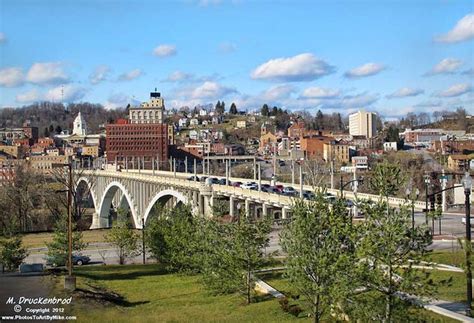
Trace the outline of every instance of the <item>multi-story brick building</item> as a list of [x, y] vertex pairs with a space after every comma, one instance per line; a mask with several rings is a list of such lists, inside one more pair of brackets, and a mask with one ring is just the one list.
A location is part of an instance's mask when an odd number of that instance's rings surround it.
[[323, 158], [328, 162], [332, 160], [339, 161], [337, 162], [344, 163], [348, 163], [350, 160], [349, 146], [347, 143], [340, 141], [331, 141], [323, 144]]
[[300, 140], [301, 151], [302, 150], [306, 159], [322, 159], [324, 155], [324, 144], [335, 140], [333, 139], [335, 138], [326, 136], [320, 135], [304, 137]]

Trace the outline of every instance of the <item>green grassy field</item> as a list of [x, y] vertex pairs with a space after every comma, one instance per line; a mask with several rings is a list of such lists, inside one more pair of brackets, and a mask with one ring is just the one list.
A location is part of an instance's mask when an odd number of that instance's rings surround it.
[[[120, 305], [110, 305], [105, 307], [101, 304], [91, 305], [90, 301], [82, 300], [76, 301], [73, 311], [80, 322], [217, 322], [283, 322], [296, 320], [292, 315], [283, 312], [276, 299], [268, 298], [247, 306], [243, 304], [244, 300], [240, 295], [233, 295], [213, 296], [203, 289], [198, 276], [188, 276], [176, 274], [166, 274], [159, 265], [132, 265], [128, 266], [100, 266], [79, 268], [76, 272], [78, 279], [78, 288], [89, 289], [93, 286], [104, 288], [124, 296], [126, 301]], [[297, 321], [304, 321], [308, 320], [303, 318]]]
[[[53, 232], [47, 232], [43, 233], [32, 233], [23, 235], [22, 239], [23, 245], [27, 248], [32, 248], [45, 247], [47, 243], [51, 242], [53, 236]], [[105, 242], [105, 235], [108, 230], [88, 230], [83, 232], [83, 241], [87, 243], [100, 242]]]
[[[237, 294], [213, 296], [205, 290], [199, 280], [199, 276], [191, 276], [166, 273], [160, 265], [153, 265], [101, 266], [82, 267], [76, 270], [78, 288], [85, 290], [99, 290], [117, 293], [124, 297], [122, 301], [113, 303], [105, 303], [87, 298], [78, 298], [76, 294], [71, 314], [76, 315], [79, 322], [253, 322], [287, 322], [291, 321], [306, 322], [310, 321], [303, 312], [298, 318], [282, 311], [277, 300], [269, 297], [258, 297], [259, 301], [245, 306], [243, 297]], [[421, 322], [456, 322], [423, 309], [411, 308], [409, 312], [418, 316]], [[292, 292], [291, 284], [279, 274], [271, 275], [261, 275], [271, 285], [285, 293]], [[452, 298], [459, 296], [457, 288]], [[332, 318], [327, 318], [325, 322], [332, 322]]]

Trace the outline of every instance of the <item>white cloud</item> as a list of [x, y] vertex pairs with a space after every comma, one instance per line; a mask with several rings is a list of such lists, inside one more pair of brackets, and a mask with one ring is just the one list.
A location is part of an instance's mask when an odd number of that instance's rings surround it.
[[32, 65], [27, 74], [26, 78], [29, 82], [40, 85], [55, 84], [63, 82], [69, 82], [69, 77], [64, 70], [64, 64], [60, 62], [47, 62], [43, 63], [36, 63]]
[[32, 90], [16, 95], [16, 101], [19, 103], [27, 103], [36, 102], [42, 100], [42, 96], [41, 95], [36, 89], [32, 89]]
[[10, 68], [5, 68], [0, 70], [0, 86], [9, 87], [15, 87], [23, 84], [24, 80], [24, 76], [23, 72], [21, 68], [13, 67], [8, 67]]
[[468, 69], [462, 72], [463, 76], [464, 75], [474, 76], [474, 68], [469, 68], [471, 69]]
[[87, 91], [85, 88], [71, 84], [67, 84], [69, 85], [59, 86], [49, 90], [44, 96], [45, 100], [56, 102], [72, 102], [80, 100], [84, 97]]
[[446, 74], [454, 73], [455, 72], [463, 65], [463, 61], [459, 60], [460, 59], [449, 58], [445, 58], [435, 65], [430, 72], [427, 73], [427, 75]]
[[472, 91], [472, 86], [468, 83], [459, 83], [454, 85], [443, 91], [436, 93], [435, 92], [435, 96], [440, 97], [456, 97], [468, 93]]
[[331, 89], [319, 87], [309, 87], [304, 90], [302, 94], [302, 97], [309, 98], [316, 98], [323, 99], [334, 98], [338, 97], [341, 93], [340, 94], [340, 90], [335, 89]]
[[105, 65], [100, 65], [95, 68], [93, 72], [89, 75], [89, 81], [93, 84], [97, 84], [103, 81], [107, 80], [111, 70], [109, 66]]
[[427, 108], [441, 107], [442, 105], [442, 101], [440, 100], [432, 100], [428, 101], [423, 101], [415, 105], [414, 106], [414, 107]]
[[279, 85], [270, 88], [262, 92], [259, 96], [262, 101], [266, 102], [270, 102], [270, 103], [281, 100], [286, 99], [294, 92], [295, 92], [295, 88], [293, 86], [289, 85]]
[[231, 53], [237, 50], [237, 48], [236, 44], [229, 42], [221, 42], [223, 43], [219, 44], [218, 51], [224, 54], [226, 54]]
[[173, 72], [167, 76], [167, 78], [162, 81], [165, 82], [181, 82], [189, 80], [191, 80], [194, 78], [193, 74], [187, 73], [180, 71], [175, 71]]
[[439, 36], [435, 37], [435, 41], [439, 42], [448, 43], [453, 43], [465, 41], [474, 38], [474, 14], [470, 13], [457, 22], [453, 29], [446, 33]]
[[112, 93], [108, 98], [108, 100], [104, 103], [104, 107], [109, 110], [114, 109], [120, 108], [124, 108], [129, 104], [133, 105], [132, 106], [140, 104], [140, 101], [136, 100], [135, 98], [123, 93]]
[[352, 69], [348, 71], [343, 75], [348, 78], [358, 78], [371, 76], [379, 73], [385, 69], [385, 66], [381, 64], [377, 63], [373, 63], [371, 62]]
[[190, 94], [190, 97], [194, 99], [216, 99], [224, 97], [229, 94], [238, 92], [234, 88], [226, 87], [216, 82], [207, 81], [202, 84], [194, 89]]
[[163, 44], [158, 46], [153, 50], [153, 54], [156, 56], [161, 57], [167, 57], [172, 56], [177, 54], [176, 46], [175, 45]]
[[324, 61], [309, 53], [305, 53], [290, 57], [285, 57], [272, 59], [259, 66], [250, 74], [253, 79], [262, 79], [291, 82], [296, 81], [310, 81], [316, 79], [334, 72], [335, 68]]
[[5, 34], [2, 32], [0, 32], [0, 43], [2, 43], [6, 42], [7, 38]]
[[139, 69], [134, 69], [130, 71], [122, 74], [118, 76], [118, 80], [121, 81], [130, 81], [135, 79], [141, 76], [142, 75], [142, 71]]
[[424, 90], [420, 89], [417, 89], [406, 87], [399, 89], [393, 93], [389, 95], [387, 95], [387, 98], [391, 99], [396, 98], [413, 97], [424, 93]]

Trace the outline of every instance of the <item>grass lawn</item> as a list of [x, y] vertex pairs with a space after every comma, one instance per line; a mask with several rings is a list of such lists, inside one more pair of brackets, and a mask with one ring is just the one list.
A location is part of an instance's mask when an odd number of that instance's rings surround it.
[[[46, 232], [44, 233], [32, 233], [23, 235], [22, 241], [24, 246], [27, 248], [31, 248], [46, 247], [46, 243], [52, 242], [53, 232]], [[83, 241], [87, 243], [98, 242], [105, 242], [105, 235], [108, 230], [87, 230], [83, 232]]]
[[[297, 294], [295, 290], [287, 279], [283, 278], [281, 273], [277, 273], [273, 274], [268, 274], [262, 275], [259, 277], [270, 285], [286, 295]], [[445, 286], [437, 291], [440, 299], [459, 301], [463, 300], [462, 293], [463, 289], [459, 286], [460, 281], [459, 277], [456, 276], [451, 287]], [[458, 322], [458, 321], [439, 315], [430, 311], [414, 307], [409, 309], [410, 312], [420, 318], [419, 322]], [[448, 279], [451, 275], [445, 275], [446, 273], [441, 273], [437, 272], [433, 274], [433, 278], [436, 282], [444, 279]]]
[[425, 260], [440, 264], [452, 265], [454, 266], [461, 267], [465, 262], [465, 254], [463, 250], [455, 250], [454, 252], [452, 251], [435, 251], [426, 256]]
[[[126, 302], [120, 306], [114, 305], [91, 304], [91, 301], [77, 300], [72, 312], [78, 317], [78, 322], [209, 322], [215, 321], [238, 322], [283, 322], [297, 320], [292, 316], [282, 311], [276, 299], [271, 298], [247, 305], [243, 305], [244, 299], [239, 295], [211, 296], [199, 282], [199, 276], [189, 276], [165, 273], [159, 265], [129, 265], [125, 266], [96, 266], [84, 267], [76, 269], [78, 288], [90, 289], [90, 285], [104, 288], [117, 293], [125, 297]], [[302, 322], [310, 319], [296, 319]]]

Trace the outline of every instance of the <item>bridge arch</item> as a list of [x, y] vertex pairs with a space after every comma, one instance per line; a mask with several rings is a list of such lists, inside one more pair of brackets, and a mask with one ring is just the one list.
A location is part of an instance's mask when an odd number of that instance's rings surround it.
[[127, 202], [131, 212], [133, 220], [133, 225], [137, 228], [142, 226], [138, 223], [138, 219], [136, 210], [132, 202], [132, 199], [128, 191], [125, 186], [121, 183], [117, 181], [112, 181], [114, 182], [109, 183], [105, 189], [102, 197], [101, 202], [98, 206], [98, 210], [99, 220], [102, 227], [110, 227], [110, 221], [109, 214], [113, 199], [118, 189], [122, 192], [123, 196], [120, 206], [122, 206], [125, 198], [126, 203]]
[[89, 195], [91, 196], [94, 207], [96, 210], [98, 207], [98, 203], [97, 205], [96, 197], [93, 190], [93, 185], [88, 178], [84, 177], [80, 177], [76, 182], [76, 187], [74, 188], [77, 192], [81, 185], [86, 185], [88, 190]]
[[[169, 189], [165, 190], [160, 191], [157, 195], [155, 195], [148, 205], [144, 214], [144, 223], [147, 223], [148, 218], [151, 211], [156, 202], [160, 201], [160, 199], [163, 203], [163, 204], [167, 202], [170, 198], [175, 197], [177, 200], [177, 205], [181, 204], [187, 205], [188, 203], [188, 198], [183, 194], [177, 191]], [[140, 226], [141, 228], [141, 223]]]

